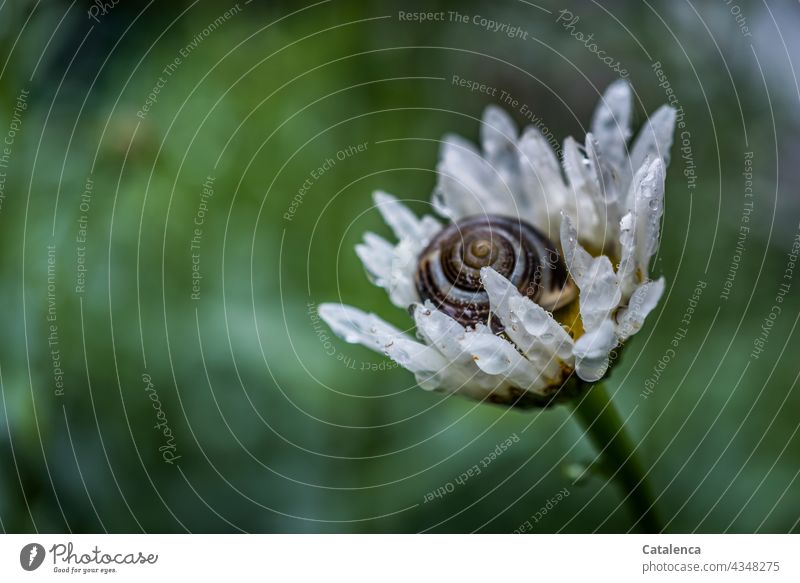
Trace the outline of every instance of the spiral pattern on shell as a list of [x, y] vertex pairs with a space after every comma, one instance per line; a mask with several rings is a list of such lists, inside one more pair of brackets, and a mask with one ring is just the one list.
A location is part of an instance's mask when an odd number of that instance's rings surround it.
[[481, 282], [480, 269], [489, 266], [513, 283], [521, 293], [551, 312], [574, 299], [574, 286], [568, 281], [568, 272], [555, 245], [534, 227], [518, 219], [494, 215], [482, 215], [463, 219], [450, 225], [434, 237], [420, 255], [416, 277], [416, 288], [422, 300], [429, 300], [439, 309], [465, 326], [490, 323], [497, 333], [503, 328], [497, 319], [490, 319], [490, 308], [488, 295]]

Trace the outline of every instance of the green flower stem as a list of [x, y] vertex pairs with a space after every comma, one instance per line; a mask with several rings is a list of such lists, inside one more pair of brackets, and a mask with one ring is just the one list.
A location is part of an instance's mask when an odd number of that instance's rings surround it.
[[574, 401], [574, 413], [599, 453], [598, 464], [604, 473], [616, 480], [626, 497], [626, 501], [640, 529], [646, 532], [662, 532], [662, 527], [656, 512], [655, 502], [641, 464], [635, 453], [634, 443], [626, 431], [621, 418], [613, 405], [605, 388], [599, 383], [588, 388], [583, 395]]

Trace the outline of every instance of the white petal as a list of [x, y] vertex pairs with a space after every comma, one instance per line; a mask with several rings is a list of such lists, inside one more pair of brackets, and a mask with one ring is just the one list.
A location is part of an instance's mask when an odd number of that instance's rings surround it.
[[373, 196], [374, 202], [385, 221], [391, 228], [398, 239], [408, 238], [422, 243], [441, 228], [438, 222], [432, 217], [427, 216], [419, 220], [415, 214], [393, 196], [382, 191], [374, 191]]
[[576, 226], [580, 240], [585, 241], [596, 247], [602, 247], [603, 239], [603, 233], [600, 227], [600, 218], [597, 208], [601, 201], [602, 195], [599, 190], [599, 185], [594, 174], [592, 164], [582, 153], [578, 144], [573, 138], [569, 137], [564, 142], [563, 166], [569, 183], [569, 196], [571, 200], [570, 206], [575, 209], [575, 214], [567, 213], [567, 216], [572, 216], [576, 221]]
[[609, 352], [613, 350], [617, 343], [612, 320], [606, 320], [593, 331], [587, 332], [576, 341], [574, 349], [576, 360], [576, 373], [582, 379], [589, 382], [594, 382], [603, 377], [609, 367]]
[[462, 342], [463, 348], [470, 353], [477, 366], [486, 374], [498, 376], [520, 389], [542, 394], [542, 390], [549, 384], [536, 366], [517, 351], [513, 344], [493, 334], [484, 326], [478, 326], [474, 331], [467, 331]]
[[481, 277], [482, 283], [489, 297], [491, 312], [501, 320], [504, 324], [510, 319], [510, 309], [509, 302], [511, 298], [516, 296], [521, 295], [517, 289], [509, 280], [498, 273], [494, 269], [487, 267], [481, 268]]
[[[371, 349], [384, 354], [413, 373], [418, 384], [422, 389], [455, 392], [477, 399], [487, 398], [490, 394], [510, 401], [515, 395], [509, 390], [514, 387], [536, 391], [540, 388], [531, 374], [520, 366], [514, 366], [499, 375], [482, 372], [473, 356], [463, 347], [458, 349], [460, 353], [456, 359], [447, 358], [436, 346], [422, 344], [410, 338], [399, 330], [375, 316], [352, 307], [338, 304], [322, 304], [319, 309], [320, 316], [338, 336], [351, 343], [359, 343]], [[484, 328], [480, 333], [488, 337], [496, 338]], [[482, 353], [479, 348], [480, 353], [490, 356], [492, 352]], [[430, 314], [440, 314], [434, 310]], [[506, 341], [505, 347], [511, 347]], [[519, 359], [524, 359], [517, 353]]]
[[620, 311], [617, 317], [617, 335], [620, 340], [625, 340], [640, 330], [647, 316], [657, 305], [664, 291], [665, 281], [663, 277], [655, 281], [648, 282], [637, 288], [631, 297], [626, 308]]
[[631, 134], [630, 130], [632, 107], [632, 95], [629, 83], [623, 79], [611, 84], [606, 90], [594, 113], [591, 126], [592, 132], [597, 140], [603, 154], [618, 173], [627, 163], [627, 142]]
[[489, 105], [484, 112], [481, 128], [481, 140], [484, 154], [488, 162], [495, 166], [499, 163], [503, 164], [506, 157], [516, 162], [517, 158], [516, 154], [517, 128], [510, 116], [503, 110], [497, 106]]
[[589, 270], [585, 275], [586, 283], [580, 293], [580, 311], [583, 325], [586, 330], [594, 330], [618, 306], [622, 298], [617, 277], [608, 256], [600, 256], [593, 260]]
[[496, 169], [491, 166], [469, 142], [455, 135], [449, 135], [444, 138], [437, 170], [437, 184], [433, 197], [433, 204], [437, 212], [454, 220], [467, 216], [486, 214], [502, 214], [510, 216], [517, 216], [516, 204], [509, 185], [504, 182]]
[[504, 325], [506, 334], [525, 355], [531, 360], [551, 379], [559, 378], [562, 371], [561, 363], [572, 364], [572, 339], [551, 314], [520, 293], [509, 280], [490, 268], [482, 268], [481, 273], [482, 282], [489, 296], [492, 311]]
[[665, 105], [652, 114], [645, 125], [640, 131], [631, 149], [628, 171], [629, 175], [634, 172], [644, 164], [647, 159], [661, 158], [664, 162], [665, 166], [669, 164], [671, 149], [676, 118], [676, 111], [673, 107]]
[[418, 333], [426, 343], [434, 347], [448, 359], [449, 365], [441, 376], [440, 389], [456, 392], [478, 399], [483, 399], [493, 392], [502, 392], [507, 388], [507, 382], [502, 378], [487, 374], [478, 367], [471, 354], [465, 350], [462, 344], [467, 330], [459, 323], [442, 312], [437, 310], [429, 300], [423, 305], [415, 306], [414, 315]]
[[594, 201], [595, 209], [598, 219], [598, 240], [595, 244], [605, 255], [619, 256], [620, 185], [618, 174], [604, 156], [592, 134], [588, 134], [586, 138], [586, 151], [591, 164], [596, 185]]
[[361, 260], [370, 277], [370, 279], [374, 284], [384, 288], [388, 286], [391, 270], [391, 264], [394, 252], [394, 247], [382, 238], [368, 231], [364, 236], [364, 243], [356, 246], [356, 253]]
[[618, 279], [610, 259], [604, 255], [594, 258], [579, 245], [574, 229], [569, 218], [565, 217], [562, 223], [562, 245], [568, 270], [580, 289], [579, 297], [581, 318], [584, 328], [587, 332], [596, 329], [610, 314], [619, 304], [622, 298]]
[[582, 288], [586, 281], [584, 275], [589, 272], [593, 258], [580, 244], [578, 240], [578, 236], [570, 218], [564, 214], [561, 222], [560, 237], [566, 266], [579, 288]]
[[494, 188], [498, 197], [514, 199], [503, 202], [504, 206], [511, 207], [511, 216], [527, 216], [530, 211], [529, 201], [522, 188], [519, 163], [519, 149], [517, 143], [518, 131], [515, 124], [511, 118], [505, 111], [498, 107], [490, 105], [485, 109], [481, 129], [481, 140], [485, 159], [492, 170], [494, 177]]
[[647, 280], [649, 263], [658, 246], [660, 229], [660, 221], [663, 209], [665, 166], [662, 160], [656, 158], [654, 161], [646, 163], [638, 170], [631, 186], [633, 194], [633, 208], [620, 222], [620, 241], [622, 250], [619, 271], [619, 277], [624, 295], [629, 296], [638, 284]]
[[373, 200], [384, 220], [391, 228], [397, 238], [401, 239], [405, 237], [417, 238], [418, 219], [408, 208], [397, 200], [397, 198], [381, 190], [373, 192]]
[[635, 220], [633, 212], [628, 212], [620, 219], [620, 246], [621, 250], [620, 261], [618, 268], [618, 276], [623, 294], [628, 298], [638, 283], [636, 273], [635, 244], [636, 237]]
[[530, 203], [532, 215], [532, 223], [552, 239], [551, 234], [558, 231], [561, 213], [567, 204], [567, 195], [558, 160], [551, 146], [541, 132], [533, 126], [529, 126], [524, 132], [519, 143], [520, 168], [523, 188]]
[[441, 230], [441, 225], [433, 217], [425, 216], [420, 219], [393, 196], [381, 191], [376, 191], [373, 195], [375, 203], [385, 220], [400, 240], [398, 244], [394, 246], [375, 234], [367, 232], [364, 237], [364, 243], [356, 246], [356, 253], [363, 263], [371, 281], [386, 290], [393, 304], [399, 307], [405, 308], [419, 300], [414, 279], [419, 253], [434, 235]]
[[382, 320], [373, 314], [369, 314], [351, 306], [340, 304], [325, 303], [320, 305], [318, 311], [319, 315], [338, 336], [349, 343], [359, 343], [372, 349], [382, 352], [386, 339], [403, 334], [400, 330]]
[[371, 349], [386, 355], [403, 367], [414, 373], [419, 386], [428, 390], [437, 389], [452, 381], [447, 375], [448, 365], [447, 359], [433, 347], [414, 341], [397, 329], [376, 316], [346, 305], [336, 304], [322, 304], [319, 308], [319, 315], [331, 328], [339, 336], [349, 343], [359, 343]]
[[555, 356], [560, 360], [569, 365], [574, 361], [572, 352], [573, 342], [572, 338], [554, 318], [551, 314], [527, 298], [521, 296], [517, 298], [512, 298], [510, 303], [512, 318], [516, 317], [526, 332], [537, 340], [535, 347]]
[[396, 246], [392, 260], [390, 284], [387, 290], [394, 305], [405, 308], [418, 300], [419, 296], [416, 288], [415, 277], [418, 262], [419, 246], [414, 240], [404, 239]]
[[465, 363], [473, 363], [470, 355], [464, 351], [460, 343], [466, 331], [460, 323], [439, 310], [429, 300], [423, 305], [416, 305], [413, 313], [419, 335], [430, 345], [434, 346], [450, 360]]
[[393, 304], [404, 309], [418, 300], [415, 282], [415, 278], [417, 259], [420, 250], [418, 241], [406, 238], [394, 247], [377, 235], [367, 232], [364, 238], [365, 242], [356, 246], [356, 253], [362, 261], [372, 282], [386, 290]]
[[563, 164], [569, 184], [573, 191], [582, 194], [588, 194], [593, 179], [590, 168], [581, 152], [578, 143], [571, 137], [567, 137], [564, 142]]

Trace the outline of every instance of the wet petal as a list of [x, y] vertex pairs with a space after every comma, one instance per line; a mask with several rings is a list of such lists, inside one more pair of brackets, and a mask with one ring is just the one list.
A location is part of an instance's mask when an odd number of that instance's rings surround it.
[[615, 347], [617, 342], [614, 330], [614, 323], [610, 320], [606, 320], [593, 331], [587, 332], [576, 341], [574, 349], [576, 360], [576, 373], [582, 379], [589, 382], [595, 382], [604, 376], [609, 366], [609, 354]]
[[665, 281], [663, 277], [657, 280], [648, 282], [637, 288], [631, 297], [626, 308], [620, 311], [617, 317], [617, 336], [623, 341], [636, 333], [641, 329], [648, 314], [657, 306], [665, 287]]
[[441, 225], [432, 217], [426, 216], [421, 220], [407, 207], [398, 201], [394, 196], [382, 191], [374, 191], [373, 196], [374, 202], [385, 221], [391, 228], [398, 239], [408, 238], [420, 242], [428, 239], [440, 229]]
[[429, 300], [422, 305], [416, 305], [413, 313], [419, 335], [430, 345], [434, 346], [450, 360], [465, 363], [473, 363], [470, 355], [464, 351], [460, 343], [466, 331], [464, 327], [458, 322], [437, 309]]
[[621, 257], [619, 271], [619, 276], [623, 292], [628, 297], [639, 283], [647, 280], [649, 263], [658, 246], [660, 230], [660, 221], [663, 211], [665, 166], [662, 160], [657, 159], [644, 164], [636, 174], [632, 185], [633, 199], [633, 209], [623, 217], [620, 223], [620, 231]]
[[596, 109], [592, 120], [591, 129], [599, 145], [601, 152], [618, 174], [627, 163], [627, 142], [631, 134], [632, 93], [629, 83], [623, 79], [611, 84], [606, 90]]
[[[571, 201], [570, 206], [576, 211], [565, 213], [575, 220], [575, 225], [578, 232], [579, 239], [597, 248], [603, 248], [605, 223], [601, 221], [605, 214], [605, 205], [604, 196], [601, 191], [596, 168], [589, 159], [585, 157], [578, 143], [572, 138], [567, 138], [564, 143], [564, 156], [563, 165], [569, 184], [568, 188]], [[593, 139], [590, 133], [586, 140]]]
[[563, 164], [569, 185], [575, 196], [587, 196], [591, 194], [593, 178], [590, 166], [581, 152], [578, 143], [571, 137], [567, 137], [564, 142], [564, 155]]
[[481, 140], [485, 159], [492, 170], [494, 177], [494, 187], [500, 197], [514, 199], [503, 202], [504, 206], [512, 207], [512, 216], [526, 216], [530, 209], [530, 204], [521, 187], [521, 183], [519, 163], [519, 151], [517, 143], [518, 131], [515, 124], [511, 118], [505, 111], [498, 107], [490, 105], [484, 110], [483, 121], [481, 128]]
[[619, 201], [620, 195], [618, 175], [600, 150], [599, 145], [592, 135], [588, 134], [586, 138], [586, 147], [587, 155], [591, 164], [596, 187], [593, 191], [593, 201], [598, 221], [596, 245], [605, 255], [619, 256], [619, 230], [620, 210]]
[[427, 344], [434, 347], [449, 360], [447, 369], [440, 374], [440, 389], [448, 391], [455, 391], [477, 399], [483, 399], [491, 392], [502, 389], [507, 384], [505, 379], [488, 374], [479, 368], [472, 356], [462, 345], [467, 330], [459, 323], [442, 312], [437, 310], [429, 300], [423, 305], [415, 305], [414, 316], [418, 333]]
[[580, 288], [585, 281], [584, 274], [589, 272], [593, 258], [579, 243], [577, 233], [569, 216], [562, 216], [560, 236], [564, 257], [565, 263], [572, 277]]
[[579, 297], [581, 318], [585, 330], [590, 331], [596, 329], [620, 303], [622, 296], [617, 276], [609, 258], [604, 255], [594, 258], [580, 246], [570, 220], [565, 217], [562, 223], [562, 245], [568, 270], [580, 289]]
[[450, 135], [445, 137], [441, 150], [439, 163], [437, 167], [437, 184], [433, 197], [433, 207], [441, 214], [455, 220], [466, 216], [488, 214], [503, 214], [509, 216], [517, 216], [516, 205], [509, 185], [505, 183], [499, 173], [480, 154], [471, 143], [456, 135]]
[[536, 339], [536, 347], [568, 364], [573, 363], [573, 356], [572, 352], [573, 342], [572, 338], [554, 318], [551, 314], [527, 298], [520, 295], [519, 299], [514, 297], [510, 302], [512, 318], [516, 317], [526, 332], [532, 337]]
[[640, 131], [631, 149], [630, 160], [627, 170], [629, 176], [642, 166], [648, 158], [652, 160], [658, 158], [664, 160], [664, 165], [668, 166], [670, 159], [670, 151], [673, 140], [673, 136], [676, 119], [676, 111], [673, 107], [665, 105], [652, 114], [645, 125]]
[[586, 283], [580, 293], [580, 311], [583, 324], [586, 330], [594, 329], [620, 304], [621, 296], [618, 280], [608, 256], [600, 256], [592, 261], [590, 268], [584, 276]]
[[523, 189], [527, 195], [532, 213], [532, 223], [552, 239], [551, 234], [556, 232], [560, 223], [560, 214], [567, 206], [567, 195], [558, 160], [550, 144], [538, 129], [530, 125], [524, 132], [519, 143], [520, 169]]
[[509, 280], [490, 268], [482, 268], [481, 273], [482, 281], [489, 296], [492, 312], [498, 317], [505, 327], [505, 332], [518, 348], [544, 372], [549, 379], [559, 378], [562, 371], [561, 362], [572, 364], [572, 339], [550, 313], [521, 294]]
[[340, 304], [325, 303], [320, 305], [318, 311], [320, 316], [334, 332], [338, 336], [349, 343], [359, 343], [374, 350], [382, 351], [387, 338], [402, 335], [401, 331], [373, 314], [369, 314], [351, 306]]
[[497, 376], [523, 390], [541, 393], [548, 383], [537, 367], [517, 351], [513, 344], [493, 334], [485, 326], [479, 326], [475, 330], [467, 331], [462, 342], [463, 348], [469, 352], [478, 367], [487, 374]]
[[364, 238], [364, 243], [356, 246], [356, 253], [363, 263], [372, 283], [386, 290], [393, 304], [404, 309], [418, 300], [418, 296], [414, 279], [416, 271], [417, 258], [420, 251], [418, 241], [410, 239], [403, 239], [398, 245], [393, 246], [377, 235], [367, 232]]
[[496, 106], [489, 105], [484, 112], [481, 128], [481, 140], [484, 154], [488, 162], [494, 166], [515, 163], [517, 159], [516, 153], [517, 149], [516, 144], [518, 131], [515, 124], [509, 115], [502, 109]]
[[443, 373], [447, 370], [448, 364], [447, 360], [436, 348], [414, 341], [399, 330], [376, 316], [343, 304], [322, 304], [319, 308], [319, 315], [338, 336], [350, 343], [358, 343], [378, 352], [383, 353], [403, 367], [413, 372], [420, 386], [429, 390], [438, 388], [444, 384], [446, 377]]
[[361, 260], [373, 283], [381, 287], [386, 287], [390, 278], [391, 264], [394, 252], [394, 247], [382, 238], [368, 231], [364, 236], [364, 243], [356, 246], [356, 253]]

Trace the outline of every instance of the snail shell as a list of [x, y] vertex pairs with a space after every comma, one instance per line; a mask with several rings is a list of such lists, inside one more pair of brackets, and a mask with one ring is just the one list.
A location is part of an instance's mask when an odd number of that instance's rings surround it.
[[451, 224], [434, 237], [420, 255], [416, 277], [416, 288], [422, 300], [430, 300], [439, 309], [465, 326], [490, 323], [497, 333], [503, 329], [497, 319], [490, 320], [490, 308], [488, 295], [481, 282], [480, 269], [489, 266], [508, 279], [521, 293], [549, 311], [553, 311], [571, 301], [575, 296], [575, 289], [568, 277], [568, 272], [555, 245], [545, 236], [529, 224], [514, 218], [492, 215], [482, 215], [467, 218]]

